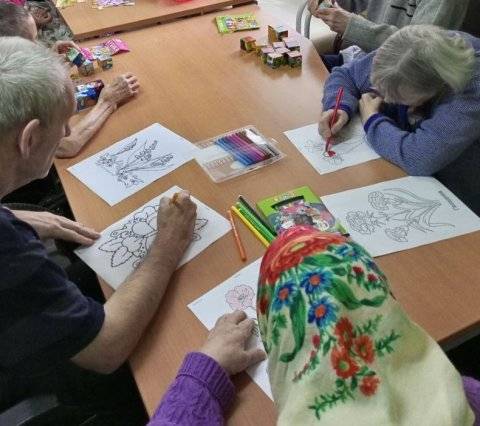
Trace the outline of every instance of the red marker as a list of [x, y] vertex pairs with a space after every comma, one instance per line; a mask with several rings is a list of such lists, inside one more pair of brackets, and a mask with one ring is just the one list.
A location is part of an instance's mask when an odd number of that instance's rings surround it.
[[[338, 110], [344, 94], [344, 88], [340, 87], [337, 93], [336, 102], [334, 110], [329, 124], [330, 130], [335, 123], [337, 119]], [[332, 150], [330, 150], [331, 141], [333, 137], [331, 135], [328, 139], [327, 137], [325, 148], [325, 152], [331, 157], [336, 153]]]

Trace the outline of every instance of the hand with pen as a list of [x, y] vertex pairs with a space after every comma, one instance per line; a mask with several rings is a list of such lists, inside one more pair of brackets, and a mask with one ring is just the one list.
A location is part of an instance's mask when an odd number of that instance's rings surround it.
[[164, 197], [160, 200], [157, 218], [157, 236], [154, 244], [158, 244], [168, 247], [168, 253], [172, 256], [171, 260], [176, 264], [181, 260], [185, 251], [192, 241], [196, 217], [197, 206], [191, 199], [189, 191], [182, 191], [175, 194], [171, 199]]
[[334, 109], [329, 109], [329, 110], [321, 112], [320, 117], [318, 129], [320, 135], [326, 140], [331, 139], [331, 143], [334, 145], [336, 143], [334, 137], [348, 123], [349, 119], [348, 114], [344, 111], [340, 109], [337, 110], [336, 119], [330, 128], [330, 126], [334, 113]]

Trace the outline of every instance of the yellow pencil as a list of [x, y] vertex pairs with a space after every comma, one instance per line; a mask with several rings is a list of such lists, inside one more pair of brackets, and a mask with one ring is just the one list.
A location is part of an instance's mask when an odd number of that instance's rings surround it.
[[232, 206], [231, 209], [240, 219], [255, 236], [261, 241], [263, 245], [267, 247], [269, 246], [269, 242], [256, 230], [253, 226], [240, 212], [235, 206]]

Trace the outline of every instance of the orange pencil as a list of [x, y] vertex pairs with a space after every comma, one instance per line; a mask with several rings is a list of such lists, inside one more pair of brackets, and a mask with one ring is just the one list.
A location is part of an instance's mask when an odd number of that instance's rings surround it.
[[240, 257], [243, 262], [245, 262], [247, 257], [245, 251], [244, 247], [237, 230], [232, 214], [230, 210], [227, 210], [227, 214], [231, 225], [232, 226], [232, 230], [238, 250], [239, 250]]

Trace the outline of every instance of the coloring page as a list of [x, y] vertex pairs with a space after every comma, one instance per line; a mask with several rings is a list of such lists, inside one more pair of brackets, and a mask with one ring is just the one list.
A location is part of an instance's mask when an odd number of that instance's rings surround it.
[[[114, 289], [118, 288], [125, 280], [142, 262], [157, 234], [157, 217], [159, 201], [163, 196], [172, 197], [174, 193], [181, 191], [180, 187], [173, 187], [164, 193], [150, 201], [134, 212], [104, 230], [93, 246], [80, 248], [75, 250], [76, 254]], [[188, 262], [225, 234], [231, 229], [229, 221], [209, 207], [192, 197], [193, 201], [197, 204], [197, 215], [193, 239], [178, 267]]]
[[[244, 268], [234, 275], [187, 306], [209, 331], [213, 328], [218, 318], [226, 313], [230, 313], [236, 310], [243, 310], [248, 316], [256, 321], [257, 317], [256, 310], [256, 303], [257, 285], [261, 261], [261, 258]], [[267, 370], [267, 359], [247, 369], [247, 372], [258, 386], [273, 400]], [[249, 348], [256, 346], [264, 350], [257, 326], [254, 331], [248, 343]]]
[[157, 123], [156, 123], [116, 143], [102, 151], [76, 164], [68, 169], [71, 173], [90, 189], [112, 206], [133, 194], [192, 159], [195, 148], [190, 142]]
[[353, 239], [364, 246], [372, 256], [379, 256], [427, 244], [480, 230], [480, 219], [451, 192], [435, 179], [430, 177], [407, 177], [322, 197], [320, 197], [329, 210], [345, 227]]
[[318, 123], [313, 124], [300, 128], [285, 132], [285, 134], [318, 173], [324, 174], [336, 171], [351, 166], [366, 162], [380, 157], [368, 144], [363, 127], [359, 118], [355, 117], [334, 139], [337, 144], [331, 146], [331, 150], [335, 153], [331, 156], [325, 152], [325, 147], [326, 141], [318, 134]]

